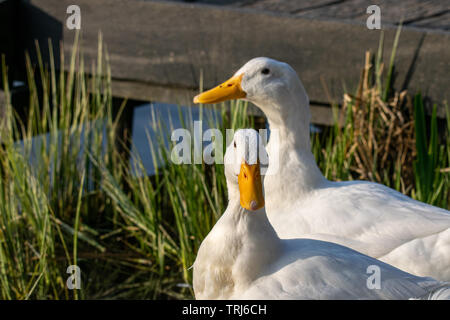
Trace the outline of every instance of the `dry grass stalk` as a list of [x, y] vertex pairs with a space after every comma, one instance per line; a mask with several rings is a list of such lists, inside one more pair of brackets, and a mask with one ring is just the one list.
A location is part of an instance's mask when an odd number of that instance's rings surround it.
[[344, 98], [343, 110], [342, 114], [346, 114], [348, 108], [352, 108], [353, 124], [353, 136], [351, 150], [354, 150], [355, 162], [351, 169], [359, 175], [358, 179], [370, 180], [383, 183], [387, 179], [379, 174], [386, 171], [394, 177], [394, 182], [398, 177], [402, 186], [403, 192], [407, 192], [403, 186], [412, 185], [414, 180], [412, 163], [415, 152], [415, 145], [412, 101], [405, 91], [396, 93], [387, 101], [383, 101], [380, 90], [371, 79], [373, 68], [371, 61], [371, 55], [367, 51], [365, 59], [365, 65], [361, 74], [361, 78], [356, 97], [347, 94]]

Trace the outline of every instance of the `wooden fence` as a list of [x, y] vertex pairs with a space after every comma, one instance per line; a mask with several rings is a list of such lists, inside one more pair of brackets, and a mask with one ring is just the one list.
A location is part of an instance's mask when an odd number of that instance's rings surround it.
[[[329, 20], [312, 19], [278, 13], [234, 7], [175, 2], [124, 0], [32, 0], [23, 1], [0, 0], [0, 51], [6, 54], [11, 78], [23, 78], [24, 50], [34, 51], [34, 40], [38, 39], [43, 52], [46, 52], [47, 39], [51, 38], [55, 47], [53, 52], [59, 52], [59, 43], [63, 44], [65, 55], [69, 56], [75, 32], [66, 28], [67, 6], [77, 4], [81, 9], [81, 28], [83, 49], [87, 67], [97, 56], [98, 35], [101, 31], [109, 54], [112, 71], [114, 95], [138, 100], [167, 102], [191, 105], [193, 96], [198, 92], [201, 73], [204, 88], [209, 88], [226, 79], [238, 68], [248, 60], [257, 56], [268, 56], [287, 62], [298, 71], [312, 102], [313, 123], [330, 124], [332, 120], [329, 103], [342, 101], [343, 87], [352, 90], [357, 87], [366, 49], [376, 53], [381, 30], [370, 30], [363, 24]], [[404, 27], [397, 52], [395, 87], [414, 93], [420, 90], [428, 101], [439, 105], [438, 115], [444, 118], [445, 112], [442, 102], [447, 99], [450, 85], [450, 33], [445, 31]], [[396, 27], [383, 25], [385, 36], [384, 61], [389, 61]]]

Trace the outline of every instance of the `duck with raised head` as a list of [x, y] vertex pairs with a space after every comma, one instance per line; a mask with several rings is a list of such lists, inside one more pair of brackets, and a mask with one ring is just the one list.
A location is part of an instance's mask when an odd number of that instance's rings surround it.
[[[288, 64], [268, 58], [261, 57], [250, 60], [228, 80], [217, 87], [196, 96], [193, 102], [208, 104], [234, 99], [243, 99], [251, 102], [261, 109], [268, 119], [271, 135], [267, 148], [269, 159], [269, 169], [276, 165], [275, 173], [267, 176], [264, 183], [266, 194], [265, 198], [268, 217], [275, 230], [281, 238], [291, 238], [306, 237], [335, 242], [391, 264], [405, 271], [422, 276], [428, 276], [445, 281], [450, 281], [450, 211], [417, 201], [381, 184], [364, 181], [333, 182], [326, 179], [318, 168], [311, 150], [309, 129], [310, 123], [309, 98], [296, 72]], [[278, 139], [272, 139], [274, 131]]]

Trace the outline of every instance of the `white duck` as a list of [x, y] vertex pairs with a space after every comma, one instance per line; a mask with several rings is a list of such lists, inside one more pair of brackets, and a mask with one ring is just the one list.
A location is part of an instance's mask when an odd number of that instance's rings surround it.
[[[265, 211], [262, 182], [259, 163], [255, 155], [256, 146], [250, 141], [258, 141], [256, 130], [248, 129], [236, 131], [233, 143], [228, 146], [225, 157], [225, 173], [227, 180], [229, 201], [227, 209], [200, 246], [193, 268], [193, 285], [196, 299], [393, 299], [426, 298], [450, 299], [450, 286], [432, 279], [414, 276], [375, 259], [334, 243], [309, 239], [280, 239], [269, 222]], [[378, 269], [379, 283], [372, 282], [371, 268]]]
[[[288, 64], [267, 58], [255, 58], [246, 63], [234, 76], [221, 85], [194, 97], [194, 103], [213, 103], [233, 99], [244, 99], [253, 103], [261, 109], [267, 117], [271, 131], [271, 138], [267, 146], [269, 158], [269, 169], [276, 165], [276, 172], [265, 179], [266, 203], [269, 220], [281, 238], [291, 238], [306, 237], [335, 242], [386, 262], [408, 272], [422, 276], [431, 276], [439, 280], [450, 281], [450, 216], [449, 211], [419, 202], [383, 185], [371, 182], [359, 181], [337, 182], [327, 181], [318, 168], [310, 148], [309, 124], [310, 120], [309, 99], [301, 82], [296, 73]], [[276, 132], [279, 139], [273, 139]]]

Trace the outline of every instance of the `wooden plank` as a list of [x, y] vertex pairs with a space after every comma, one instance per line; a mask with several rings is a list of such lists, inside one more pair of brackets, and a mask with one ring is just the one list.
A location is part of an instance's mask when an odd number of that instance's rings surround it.
[[[344, 1], [336, 1], [331, 5], [298, 12], [297, 15], [311, 18], [330, 19], [351, 20], [365, 25], [368, 15], [366, 12], [368, 6], [375, 4], [380, 7], [382, 24], [398, 24], [402, 20], [404, 25], [409, 25], [414, 26], [422, 20], [431, 17], [442, 15], [449, 11], [449, 4], [445, 1], [437, 1], [409, 0], [395, 1], [381, 0], [377, 1], [369, 0], [348, 0]], [[431, 28], [435, 27], [437, 29], [441, 28], [440, 24], [435, 25], [429, 24]]]
[[315, 124], [325, 125], [330, 126], [334, 125], [334, 121], [333, 114], [331, 108], [332, 107], [314, 105], [314, 103], [310, 103], [311, 115], [311, 122]]
[[242, 7], [255, 9], [274, 12], [294, 14], [303, 11], [321, 7], [325, 7], [332, 4], [336, 2], [336, 0], [304, 0], [300, 1], [284, 0], [261, 0], [259, 1], [242, 1]]
[[443, 30], [450, 31], [450, 11], [448, 11], [442, 14], [427, 17], [415, 22], [414, 26], [418, 27], [429, 28], [439, 28]]
[[[116, 95], [126, 97], [132, 99], [144, 101], [153, 101], [172, 104], [176, 104], [188, 106], [192, 104], [192, 98], [200, 92], [197, 90], [185, 88], [173, 88], [165, 86], [160, 86], [139, 82], [132, 82], [124, 80], [118, 80], [116, 79], [112, 81], [112, 91]], [[263, 113], [255, 106], [251, 104], [248, 109], [250, 115], [263, 116]]]
[[[192, 98], [200, 92], [198, 90], [182, 88], [172, 88], [164, 86], [160, 86], [139, 82], [138, 83], [121, 80], [112, 80], [112, 92], [117, 95], [127, 97], [131, 99], [146, 101], [155, 101], [159, 102], [183, 105], [187, 106], [192, 105]], [[263, 113], [255, 106], [251, 104], [248, 110], [250, 115], [263, 116]]]
[[[280, 14], [256, 12], [251, 10], [205, 5], [185, 4], [174, 2], [123, 0], [78, 0], [82, 15], [83, 46], [88, 66], [97, 58], [98, 31], [101, 31], [109, 52], [113, 77], [124, 81], [195, 90], [199, 87], [200, 72], [203, 72], [203, 87], [209, 88], [224, 80], [248, 60], [256, 56], [267, 56], [287, 62], [297, 70], [313, 102], [328, 103], [328, 99], [320, 79], [324, 79], [333, 101], [341, 101], [344, 86], [351, 91], [355, 90], [364, 61], [364, 51], [369, 50], [376, 52], [380, 31], [368, 29], [362, 25], [333, 21], [314, 20]], [[396, 59], [396, 87], [400, 89], [406, 82], [411, 93], [421, 91], [430, 101], [439, 103], [448, 98], [450, 51], [450, 33], [424, 31], [405, 27], [402, 33]], [[75, 31], [65, 29], [66, 7], [73, 2], [66, 0], [30, 0], [27, 5], [37, 8], [53, 22], [59, 21], [58, 36], [63, 40], [66, 55], [70, 55], [70, 47]], [[395, 27], [385, 27], [384, 61], [389, 61], [395, 31]], [[34, 25], [28, 26], [31, 38], [35, 36], [33, 29], [47, 35], [49, 30], [42, 31], [42, 25], [35, 18]], [[139, 89], [129, 95], [137, 99]], [[445, 109], [439, 108], [439, 115], [444, 117]], [[412, 77], [409, 82], [405, 78], [406, 74]]]
[[[115, 95], [127, 97], [131, 99], [137, 99], [147, 101], [154, 101], [166, 103], [173, 103], [181, 105], [192, 105], [192, 97], [198, 94], [198, 90], [178, 88], [172, 88], [161, 86], [150, 85], [145, 83], [124, 81], [125, 80], [112, 80], [112, 90], [115, 94]], [[311, 121], [314, 123], [324, 125], [330, 125], [334, 124], [331, 108], [326, 106], [318, 106], [311, 103]], [[248, 114], [255, 116], [263, 116], [263, 113], [257, 107], [250, 103], [248, 110]]]
[[[340, 20], [351, 20], [352, 22], [365, 23], [368, 16], [366, 12], [366, 8], [371, 5], [377, 5], [381, 8], [382, 23], [393, 24], [397, 24], [403, 20], [404, 25], [421, 26], [425, 26], [424, 22], [426, 19], [426, 28], [449, 30], [450, 25], [446, 16], [449, 12], [450, 6], [448, 1], [422, 0], [404, 0], [400, 1], [384, 0], [379, 0], [375, 1], [371, 0], [237, 0], [233, 1], [201, 0], [193, 0], [197, 3], [201, 3], [242, 7], [266, 11], [288, 14], [295, 14], [306, 17], [312, 18]], [[181, 2], [185, 0], [177, 0]]]

